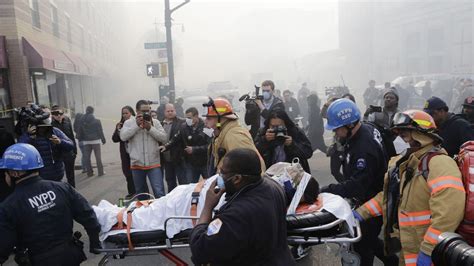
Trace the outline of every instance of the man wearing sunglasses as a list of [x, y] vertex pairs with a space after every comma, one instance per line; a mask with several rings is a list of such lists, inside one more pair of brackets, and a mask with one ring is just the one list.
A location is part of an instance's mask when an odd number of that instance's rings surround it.
[[440, 145], [443, 140], [437, 133], [437, 129], [433, 118], [427, 113], [417, 110], [409, 110], [402, 113], [398, 113], [394, 116], [392, 130], [406, 142], [411, 147], [404, 153], [391, 159], [389, 163], [389, 169], [385, 176], [384, 190], [368, 201], [354, 212], [355, 217], [361, 221], [371, 219], [375, 217], [383, 217], [384, 225], [384, 249], [387, 254], [394, 254], [400, 251], [400, 258], [405, 265], [427, 266], [432, 265], [431, 254], [438, 241], [438, 236], [444, 232], [454, 232], [464, 216], [465, 192], [461, 178], [461, 174], [455, 162]]
[[63, 160], [65, 168], [66, 177], [69, 184], [73, 187], [75, 187], [75, 179], [74, 168], [75, 160], [77, 153], [77, 147], [71, 120], [69, 117], [64, 114], [64, 110], [57, 105], [53, 105], [51, 113], [52, 119], [51, 125], [59, 129], [72, 141], [73, 145], [73, 150], [69, 152], [65, 152], [63, 155]]
[[[192, 231], [190, 237], [190, 244], [193, 262], [197, 265], [209, 264], [214, 265], [296, 265], [290, 253], [287, 242], [286, 211], [286, 197], [282, 188], [274, 181], [261, 176], [261, 165], [258, 153], [251, 149], [238, 148], [230, 151], [225, 155], [218, 177], [211, 186], [211, 188], [216, 186], [220, 189], [209, 189], [206, 195], [206, 200], [197, 225]], [[213, 217], [213, 211], [225, 191], [226, 202]]]

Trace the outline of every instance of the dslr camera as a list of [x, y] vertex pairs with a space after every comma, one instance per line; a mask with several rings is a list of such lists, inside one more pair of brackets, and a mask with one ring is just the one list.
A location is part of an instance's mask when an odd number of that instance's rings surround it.
[[274, 128], [273, 129], [273, 133], [275, 133], [275, 139], [278, 141], [284, 141], [286, 140], [287, 132], [287, 128], [284, 126], [281, 125]]
[[148, 121], [148, 122], [152, 121], [152, 117], [150, 113], [151, 112], [144, 112], [143, 115], [143, 119], [144, 121]]

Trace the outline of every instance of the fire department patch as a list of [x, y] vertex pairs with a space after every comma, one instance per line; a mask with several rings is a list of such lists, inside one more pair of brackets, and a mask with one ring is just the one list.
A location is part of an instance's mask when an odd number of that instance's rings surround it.
[[361, 158], [359, 159], [358, 159], [356, 163], [356, 167], [358, 170], [362, 170], [366, 168], [366, 163], [365, 159]]

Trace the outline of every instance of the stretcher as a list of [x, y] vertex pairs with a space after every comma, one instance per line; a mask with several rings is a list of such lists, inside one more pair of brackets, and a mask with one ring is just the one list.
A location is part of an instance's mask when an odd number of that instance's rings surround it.
[[[330, 213], [323, 211], [319, 212], [291, 215], [287, 215], [288, 242], [298, 257], [303, 257], [308, 249], [315, 245], [334, 243], [339, 245], [342, 265], [359, 265], [358, 255], [351, 251], [351, 244], [360, 240], [361, 236], [360, 225], [356, 221], [356, 227], [349, 231], [348, 224], [345, 220], [338, 219]], [[175, 235], [172, 238], [168, 237], [167, 230], [169, 221], [179, 219], [189, 219], [196, 220], [200, 217], [194, 216], [177, 216], [167, 218], [164, 225], [164, 230], [160, 230], [141, 232], [123, 233], [109, 236], [103, 241], [102, 246], [98, 251], [105, 254], [98, 265], [106, 265], [111, 258], [118, 259], [132, 256], [155, 255], [159, 253], [178, 266], [189, 265], [171, 252], [172, 249], [189, 248], [189, 237], [191, 229], [185, 230]], [[130, 241], [133, 243], [133, 247], [128, 246]]]

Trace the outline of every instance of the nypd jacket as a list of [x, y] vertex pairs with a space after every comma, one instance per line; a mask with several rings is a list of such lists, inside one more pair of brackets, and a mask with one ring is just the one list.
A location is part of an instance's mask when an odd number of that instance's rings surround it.
[[54, 144], [49, 140], [45, 138], [41, 137], [32, 138], [26, 131], [18, 140], [19, 143], [27, 143], [33, 145], [39, 152], [43, 160], [44, 167], [40, 169], [40, 174], [43, 179], [57, 181], [61, 181], [64, 175], [63, 156], [67, 153], [73, 151], [74, 147], [73, 143], [61, 130], [57, 128], [53, 128], [53, 134], [57, 136], [61, 140], [60, 144]]
[[66, 183], [44, 180], [37, 176], [25, 180], [16, 185], [14, 192], [0, 205], [0, 264], [7, 260], [14, 246], [20, 246], [29, 250], [29, 255], [33, 257], [47, 253], [60, 245], [64, 245], [71, 240], [73, 232], [73, 221], [75, 220], [84, 226], [90, 237], [97, 238], [100, 230], [100, 225], [92, 208], [84, 197], [79, 194], [76, 190]]
[[332, 193], [347, 198], [355, 198], [360, 202], [364, 202], [371, 198], [381, 191], [383, 186], [383, 181], [384, 175], [387, 169], [387, 161], [382, 142], [382, 138], [380, 132], [372, 126], [363, 123], [360, 128], [348, 141], [344, 148], [343, 174], [347, 181], [337, 184], [332, 184], [322, 189], [322, 192]]
[[283, 266], [295, 265], [287, 245], [286, 208], [286, 201], [284, 192], [279, 185], [272, 180], [263, 178], [256, 183], [249, 185], [238, 192], [222, 206], [210, 224], [199, 224], [191, 231], [190, 242], [193, 262], [197, 265], [205, 264], [218, 265], [262, 265]]

